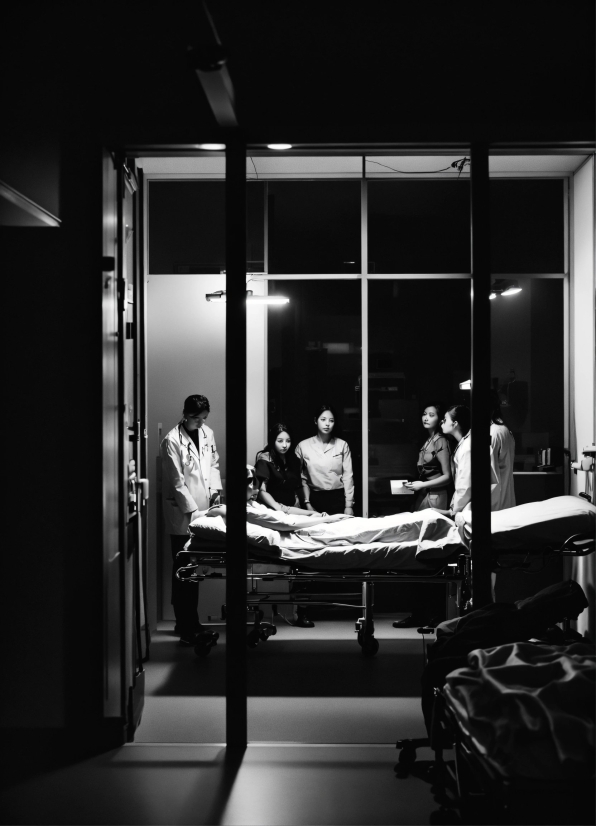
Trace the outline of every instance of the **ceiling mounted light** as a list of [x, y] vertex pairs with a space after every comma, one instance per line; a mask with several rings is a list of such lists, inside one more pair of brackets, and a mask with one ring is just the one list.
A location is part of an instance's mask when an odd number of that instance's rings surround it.
[[489, 297], [491, 300], [496, 298], [499, 296], [509, 296], [514, 295], [522, 291], [522, 289], [519, 285], [518, 282], [513, 280], [499, 279], [492, 283], [491, 290]]
[[[246, 290], [246, 297], [247, 303], [256, 304], [279, 305], [287, 304], [290, 300], [288, 297], [275, 295], [271, 296], [255, 296], [252, 290]], [[222, 303], [226, 302], [226, 290], [221, 290], [205, 295], [207, 302]]]
[[205, 143], [203, 144], [198, 144], [197, 147], [198, 149], [210, 151], [222, 151], [226, 149], [225, 144], [221, 143]]
[[286, 143], [280, 143], [278, 144], [269, 144], [268, 143], [267, 148], [273, 150], [284, 150], [291, 149], [293, 145]]
[[471, 379], [469, 379], [459, 383], [459, 388], [462, 390], [471, 390]]

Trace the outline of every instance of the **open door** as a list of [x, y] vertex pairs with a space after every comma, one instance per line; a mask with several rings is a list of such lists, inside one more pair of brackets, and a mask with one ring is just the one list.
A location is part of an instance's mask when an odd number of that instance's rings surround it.
[[141, 260], [142, 246], [139, 236], [141, 199], [140, 183], [133, 166], [123, 157], [114, 157], [106, 152], [104, 156], [103, 321], [103, 433], [104, 527], [103, 560], [104, 590], [104, 717], [121, 719], [127, 740], [131, 740], [141, 717], [144, 698], [144, 676], [143, 661], [148, 657], [149, 635], [146, 616], [146, 502], [149, 494], [146, 470], [146, 434], [144, 304]]

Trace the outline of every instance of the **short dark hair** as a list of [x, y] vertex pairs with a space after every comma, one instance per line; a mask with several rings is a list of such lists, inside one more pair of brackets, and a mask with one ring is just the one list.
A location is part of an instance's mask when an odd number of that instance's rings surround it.
[[318, 407], [314, 415], [315, 421], [326, 411], [330, 412], [337, 421], [337, 415], [335, 407], [331, 405], [327, 404], [323, 404], [319, 407]]
[[500, 399], [498, 394], [496, 390], [491, 389], [490, 393], [491, 415], [491, 423], [500, 424], [504, 424], [502, 416]]
[[464, 436], [466, 435], [470, 429], [471, 419], [470, 409], [464, 405], [456, 404], [458, 405], [452, 405], [446, 412], [450, 414], [452, 420], [457, 422]]
[[204, 395], [195, 394], [186, 398], [184, 402], [183, 413], [189, 415], [196, 415], [205, 411], [210, 412], [210, 405], [208, 400]]

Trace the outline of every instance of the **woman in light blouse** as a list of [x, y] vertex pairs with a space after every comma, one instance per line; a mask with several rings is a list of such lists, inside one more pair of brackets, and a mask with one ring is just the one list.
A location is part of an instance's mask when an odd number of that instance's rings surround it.
[[323, 404], [317, 412], [314, 419], [317, 429], [316, 435], [299, 443], [295, 452], [300, 462], [304, 503], [307, 509], [330, 514], [342, 513], [353, 516], [354, 496], [354, 489], [352, 463], [350, 448], [344, 440], [333, 435], [336, 419], [335, 410], [329, 405]]

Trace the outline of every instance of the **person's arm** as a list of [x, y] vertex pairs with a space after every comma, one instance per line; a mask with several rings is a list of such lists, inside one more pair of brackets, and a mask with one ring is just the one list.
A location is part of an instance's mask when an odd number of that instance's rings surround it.
[[182, 513], [194, 513], [197, 509], [197, 504], [191, 494], [185, 482], [183, 466], [179, 451], [174, 443], [168, 438], [165, 443], [165, 450], [162, 450], [162, 473], [167, 476], [173, 488], [175, 501]]
[[220, 500], [220, 496], [222, 488], [221, 478], [219, 468], [219, 455], [217, 450], [213, 432], [210, 429], [209, 432], [205, 431], [205, 435], [207, 439], [207, 448], [209, 452], [210, 461], [208, 487], [209, 487], [209, 498], [210, 504], [218, 504]]
[[353, 516], [354, 494], [354, 487], [352, 461], [350, 449], [347, 443], [345, 443], [342, 459], [342, 478], [345, 496], [345, 502], [344, 515]]
[[310, 489], [308, 484], [308, 480], [306, 472], [304, 459], [301, 448], [299, 443], [295, 450], [295, 454], [299, 460], [301, 481], [302, 503], [308, 512], [314, 512], [314, 508], [310, 502]]
[[436, 454], [441, 465], [442, 474], [434, 479], [425, 481], [404, 482], [404, 487], [416, 491], [423, 489], [430, 489], [441, 486], [444, 487], [451, 481], [452, 476], [449, 450], [447, 446], [443, 446]]

